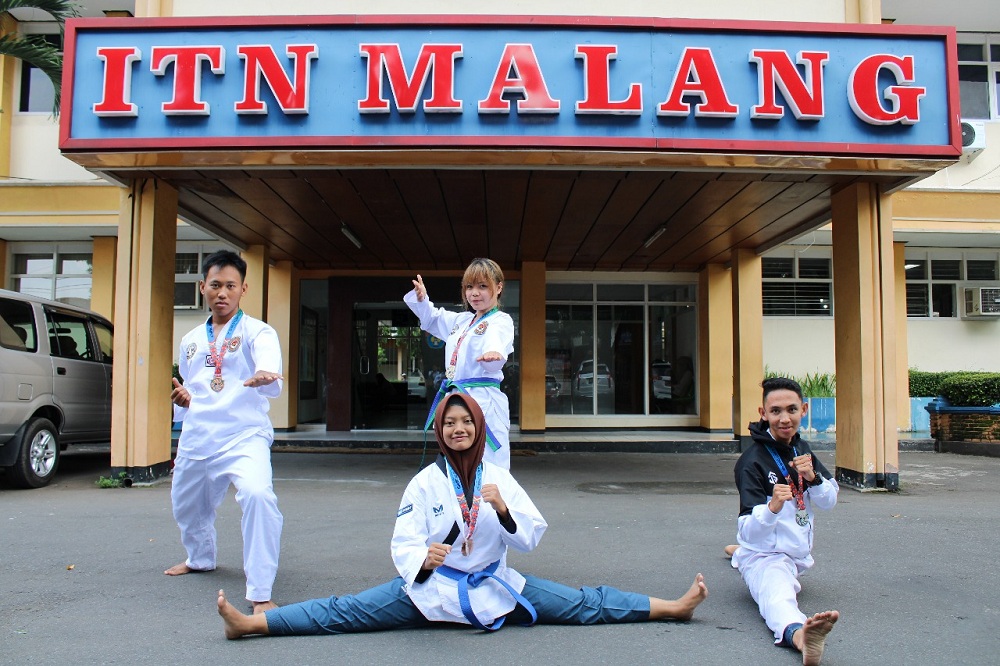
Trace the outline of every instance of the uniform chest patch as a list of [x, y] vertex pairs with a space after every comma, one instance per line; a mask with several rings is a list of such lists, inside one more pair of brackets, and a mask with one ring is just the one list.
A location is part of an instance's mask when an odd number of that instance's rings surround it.
[[196, 353], [198, 348], [196, 343], [190, 343], [186, 348], [185, 353], [187, 361], [188, 360], [192, 359]]
[[234, 352], [237, 351], [241, 343], [241, 339], [239, 336], [235, 336], [229, 340], [228, 347], [230, 352]]

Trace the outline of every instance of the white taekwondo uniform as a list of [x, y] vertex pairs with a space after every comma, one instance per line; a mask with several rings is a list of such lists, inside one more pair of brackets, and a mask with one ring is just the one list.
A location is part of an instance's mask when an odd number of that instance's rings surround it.
[[[495, 575], [520, 593], [524, 589], [525, 577], [506, 565], [507, 546], [523, 551], [534, 550], [548, 525], [527, 494], [508, 471], [484, 461], [482, 484], [496, 484], [517, 527], [513, 535], [502, 527], [494, 509], [488, 502], [481, 502], [477, 527], [473, 536], [473, 550], [469, 556], [462, 556], [461, 545], [465, 538], [465, 527], [452, 482], [435, 463], [426, 467], [411, 480], [402, 497], [391, 542], [391, 554], [398, 572], [406, 583], [406, 593], [427, 620], [470, 624], [461, 611], [456, 580], [436, 574], [420, 584], [415, 582], [427, 555], [429, 544], [443, 542], [456, 522], [463, 530], [443, 564], [464, 571], [478, 571], [499, 560]], [[512, 611], [515, 606], [515, 599], [496, 581], [488, 579], [478, 586], [469, 590], [469, 599], [477, 617], [485, 624]]]
[[[208, 334], [204, 323], [185, 335], [180, 344], [178, 365], [184, 386], [192, 395], [189, 408], [174, 407], [174, 420], [183, 422], [174, 468], [171, 494], [173, 510], [188, 557], [185, 564], [194, 570], [210, 570], [216, 567], [216, 531], [214, 525], [217, 508], [224, 499], [231, 482], [237, 489], [236, 498], [243, 511], [241, 524], [244, 543], [244, 567], [247, 579], [247, 600], [269, 601], [277, 569], [283, 520], [273, 491], [270, 447], [273, 440], [273, 428], [268, 416], [269, 398], [278, 397], [282, 389], [282, 380], [253, 389], [242, 384], [259, 370], [281, 374], [282, 362], [279, 341], [275, 330], [265, 323], [244, 314], [234, 329], [222, 362], [223, 389], [217, 392], [211, 388], [215, 370], [209, 359]], [[220, 351], [228, 323], [216, 332], [216, 351]]]
[[[429, 296], [418, 302], [415, 289], [404, 295], [404, 302], [419, 319], [421, 329], [445, 341], [445, 366], [447, 379], [458, 381], [479, 378], [495, 380], [499, 384], [503, 379], [502, 367], [513, 351], [514, 325], [510, 316], [499, 310], [477, 322], [471, 330], [467, 330], [475, 314], [467, 311], [459, 312], [435, 307]], [[484, 413], [486, 424], [499, 446], [495, 451], [488, 445], [483, 459], [506, 469], [510, 469], [510, 447], [509, 443], [510, 413], [508, 398], [497, 386], [471, 386], [463, 389], [476, 400]], [[476, 362], [477, 358], [491, 350], [503, 355], [503, 360], [488, 362]], [[447, 371], [451, 365], [453, 354], [463, 333], [465, 334], [456, 357], [453, 372], [449, 377]]]

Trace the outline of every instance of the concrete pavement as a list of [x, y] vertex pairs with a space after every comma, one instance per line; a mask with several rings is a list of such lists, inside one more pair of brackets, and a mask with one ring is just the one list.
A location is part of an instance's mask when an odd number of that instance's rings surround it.
[[[220, 568], [215, 572], [168, 579], [161, 571], [184, 558], [169, 506], [169, 483], [143, 488], [98, 490], [93, 481], [109, 472], [107, 452], [66, 454], [56, 483], [41, 490], [19, 491], [0, 486], [0, 663], [21, 664], [279, 664], [430, 664], [448, 660], [501, 664], [798, 664], [798, 654], [775, 647], [739, 577], [722, 556], [722, 546], [732, 541], [738, 504], [731, 476], [736, 454], [552, 453], [513, 456], [512, 469], [547, 519], [549, 528], [536, 552], [509, 556], [517, 569], [575, 585], [604, 583], [668, 598], [682, 594], [698, 571], [705, 573], [710, 595], [691, 622], [587, 627], [506, 627], [494, 635], [453, 627], [344, 636], [225, 640], [214, 606], [214, 591], [222, 586], [237, 603], [244, 592], [238, 508], [230, 495], [219, 514]], [[901, 492], [892, 494], [842, 490], [839, 506], [817, 520], [816, 567], [803, 578], [802, 606], [808, 613], [835, 607], [843, 616], [829, 641], [825, 664], [905, 663], [910, 664], [1000, 663], [1000, 575], [995, 564], [1000, 518], [1000, 459], [921, 452], [901, 453]], [[277, 603], [358, 591], [395, 575], [387, 549], [399, 497], [421, 458], [410, 454], [283, 453], [274, 453], [275, 483], [285, 521], [281, 567], [275, 589]], [[833, 452], [818, 453], [832, 470]]]

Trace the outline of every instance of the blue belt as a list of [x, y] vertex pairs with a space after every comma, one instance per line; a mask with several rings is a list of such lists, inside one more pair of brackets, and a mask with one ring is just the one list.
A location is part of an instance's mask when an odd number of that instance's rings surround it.
[[[435, 411], [443, 397], [449, 393], [453, 388], [464, 393], [468, 393], [468, 388], [485, 387], [500, 388], [500, 380], [484, 377], [442, 381], [440, 387], [430, 408], [424, 428], [425, 432], [430, 429], [433, 423]], [[492, 451], [497, 451], [501, 446], [487, 424], [486, 429], [486, 442]]]
[[521, 626], [532, 626], [537, 620], [537, 612], [529, 601], [506, 582], [494, 574], [500, 563], [499, 559], [481, 571], [469, 573], [444, 565], [437, 567], [435, 571], [457, 582], [459, 601], [462, 612], [466, 619], [474, 626], [482, 630], [493, 631], [500, 629], [507, 617], [503, 616], [496, 618], [491, 625], [484, 625], [476, 616], [472, 609], [468, 589], [477, 587], [484, 581], [491, 578], [500, 583], [508, 592], [514, 600], [528, 611], [531, 616], [531, 621]]

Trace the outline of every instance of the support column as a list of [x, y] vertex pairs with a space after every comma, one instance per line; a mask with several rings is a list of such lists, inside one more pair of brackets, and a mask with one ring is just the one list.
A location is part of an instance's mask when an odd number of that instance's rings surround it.
[[719, 264], [708, 264], [699, 274], [698, 306], [699, 310], [699, 386], [700, 426], [708, 431], [733, 430], [733, 361], [734, 357], [733, 312], [733, 288], [730, 270]]
[[890, 198], [880, 195], [875, 185], [863, 183], [848, 186], [834, 193], [832, 198], [835, 320], [837, 393], [837, 479], [841, 484], [864, 490], [880, 488], [898, 490], [898, 469], [896, 367], [897, 339], [894, 268], [895, 264]]
[[760, 384], [764, 373], [762, 334], [763, 307], [762, 302], [762, 277], [761, 260], [754, 250], [738, 249], [733, 252], [731, 276], [732, 286], [733, 363], [734, 395], [732, 417], [734, 433], [741, 443], [741, 450], [745, 450], [752, 442], [747, 429], [748, 424], [759, 420], [758, 408], [761, 404], [761, 393]]
[[247, 291], [240, 302], [241, 309], [248, 315], [267, 322], [268, 306], [268, 289], [270, 253], [268, 247], [263, 245], [255, 245], [248, 248], [240, 254], [247, 263], [247, 273], [246, 277]]
[[173, 294], [178, 198], [177, 191], [164, 182], [153, 179], [134, 180], [128, 190], [123, 189], [119, 221], [116, 283], [112, 421], [111, 463], [113, 476], [123, 472], [135, 483], [151, 482], [169, 474], [171, 455], [171, 366], [176, 352], [173, 348]]
[[896, 333], [895, 337], [897, 397], [897, 430], [909, 431], [912, 420], [909, 389], [908, 340], [906, 302], [905, 243], [896, 242], [893, 246], [894, 255], [895, 315]]
[[[11, 150], [11, 127], [15, 108], [14, 87], [14, 79], [16, 60], [11, 56], [0, 56], [0, 178], [5, 178], [11, 175], [11, 164], [10, 160]], [[15, 33], [17, 29], [17, 22], [10, 14], [4, 13], [0, 15], [0, 36]]]
[[279, 261], [269, 272], [267, 321], [278, 333], [283, 363], [284, 389], [279, 397], [270, 401], [271, 407], [269, 412], [273, 426], [278, 429], [294, 429], [297, 424], [299, 345], [299, 278], [296, 269], [291, 261]]
[[545, 346], [546, 270], [544, 262], [524, 262], [521, 267], [519, 340], [521, 376], [520, 399], [520, 427], [522, 432], [545, 431], [545, 383], [546, 365]]
[[92, 274], [92, 280], [90, 309], [103, 315], [113, 321], [115, 288], [117, 238], [113, 236], [93, 237]]
[[173, 15], [173, 0], [135, 0], [135, 17], [168, 17]]

